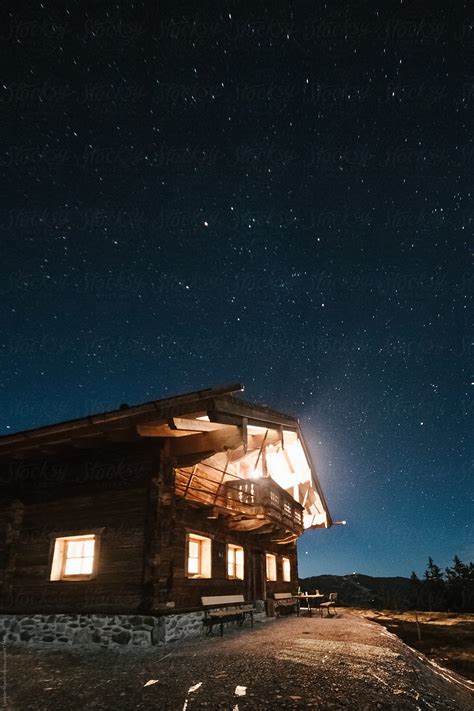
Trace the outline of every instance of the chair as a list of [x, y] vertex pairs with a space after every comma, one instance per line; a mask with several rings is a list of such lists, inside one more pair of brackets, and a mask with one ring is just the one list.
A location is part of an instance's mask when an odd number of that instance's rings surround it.
[[324, 609], [326, 609], [328, 617], [332, 616], [330, 612], [331, 608], [335, 608], [337, 601], [338, 594], [335, 592], [329, 593], [329, 598], [327, 602], [322, 602], [319, 607], [320, 615], [322, 618]]

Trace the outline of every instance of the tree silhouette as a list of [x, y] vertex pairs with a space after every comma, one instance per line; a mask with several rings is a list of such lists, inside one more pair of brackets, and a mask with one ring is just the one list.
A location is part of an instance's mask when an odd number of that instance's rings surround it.
[[474, 609], [474, 566], [472, 562], [467, 565], [462, 562], [456, 554], [453, 560], [453, 564], [451, 568], [446, 568], [447, 589], [449, 608], [469, 611]]
[[411, 575], [412, 591], [412, 604], [415, 609], [434, 611], [454, 610], [459, 611], [474, 611], [474, 565], [471, 561], [469, 564], [464, 564], [456, 554], [453, 559], [453, 565], [443, 570], [429, 557], [427, 567], [421, 580], [413, 570]]

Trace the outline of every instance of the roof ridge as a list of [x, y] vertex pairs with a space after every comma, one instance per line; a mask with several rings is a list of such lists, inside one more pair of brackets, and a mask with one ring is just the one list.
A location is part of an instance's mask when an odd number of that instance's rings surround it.
[[148, 409], [154, 410], [159, 406], [173, 402], [179, 403], [188, 399], [192, 402], [210, 399], [218, 395], [244, 391], [244, 386], [238, 383], [225, 386], [202, 389], [179, 394], [124, 407], [123, 404], [114, 409], [82, 416], [27, 429], [0, 435], [0, 444], [6, 444], [10, 441], [22, 436], [26, 438], [34, 435], [38, 435], [41, 430], [69, 429], [75, 426], [99, 424], [114, 419], [125, 419]]

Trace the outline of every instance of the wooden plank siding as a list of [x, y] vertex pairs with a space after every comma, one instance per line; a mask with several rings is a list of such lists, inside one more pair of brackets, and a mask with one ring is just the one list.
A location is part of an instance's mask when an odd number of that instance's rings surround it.
[[[109, 455], [91, 459], [90, 455], [31, 464], [15, 463], [9, 469], [10, 476], [1, 476], [1, 492], [8, 503], [0, 507], [0, 609], [4, 612], [22, 611], [53, 612], [107, 611], [119, 612], [139, 609], [143, 602], [144, 543], [148, 482], [154, 463], [147, 453], [132, 452], [113, 457]], [[50, 581], [54, 538], [97, 531], [97, 576], [88, 581]], [[13, 502], [21, 502], [22, 514], [19, 535], [12, 537], [11, 524]]]
[[[208, 510], [196, 507], [184, 499], [178, 498], [173, 548], [173, 578], [169, 593], [169, 598], [177, 608], [195, 608], [200, 606], [200, 597], [209, 595], [243, 594], [246, 600], [254, 600], [254, 595], [251, 589], [253, 554], [273, 553], [277, 556], [278, 578], [276, 582], [266, 581], [266, 593], [271, 596], [275, 592], [297, 592], [296, 544], [282, 546], [271, 542], [262, 535], [229, 531], [223, 519], [211, 520], [207, 518]], [[188, 578], [186, 574], [186, 538], [188, 533], [195, 533], [210, 537], [212, 541], [212, 571], [211, 578], [195, 579]], [[244, 580], [228, 579], [226, 554], [228, 542], [242, 546], [244, 550]], [[283, 582], [281, 556], [290, 558], [292, 569], [292, 582]]]
[[[201, 608], [201, 596], [241, 594], [249, 601], [271, 597], [274, 592], [297, 592], [297, 564], [295, 543], [280, 545], [272, 540], [275, 534], [229, 530], [227, 517], [210, 518], [222, 478], [222, 472], [209, 470], [207, 484], [200, 474], [194, 483], [200, 489], [207, 487], [211, 492], [198, 502], [184, 499], [187, 478], [175, 470], [176, 461], [170, 454], [169, 440], [109, 447], [94, 453], [81, 451], [55, 455], [43, 460], [5, 460], [0, 467], [0, 612], [107, 612], [111, 613], [177, 611]], [[50, 580], [54, 538], [96, 531], [98, 564], [96, 577], [82, 581]], [[204, 579], [187, 578], [186, 537], [191, 532], [210, 537], [212, 541], [212, 577]], [[227, 579], [226, 547], [229, 542], [244, 547], [244, 580]], [[277, 557], [278, 581], [264, 581], [264, 553], [274, 553]], [[291, 559], [292, 582], [282, 582], [282, 555]]]
[[[28, 608], [38, 606], [48, 609], [57, 609], [56, 600], [60, 600], [60, 607], [63, 611], [65, 600], [70, 610], [138, 607], [141, 602], [141, 586], [143, 570], [144, 520], [146, 497], [144, 487], [120, 492], [101, 492], [94, 497], [84, 496], [70, 497], [65, 501], [26, 504], [23, 525], [17, 549], [14, 575], [11, 579], [7, 599], [14, 608]], [[100, 530], [98, 549], [98, 576], [89, 582], [49, 581], [52, 559], [52, 548], [56, 537]]]

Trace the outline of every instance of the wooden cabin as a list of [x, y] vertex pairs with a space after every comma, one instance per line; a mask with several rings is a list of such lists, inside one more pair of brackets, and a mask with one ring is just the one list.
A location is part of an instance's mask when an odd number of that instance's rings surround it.
[[243, 594], [247, 601], [266, 601], [276, 592], [296, 592], [298, 574], [296, 540], [306, 529], [331, 526], [330, 515], [297, 419], [236, 397], [240, 386], [194, 392], [104, 413], [0, 437], [0, 613], [70, 613], [145, 614], [181, 613], [200, 609], [201, 595]]

